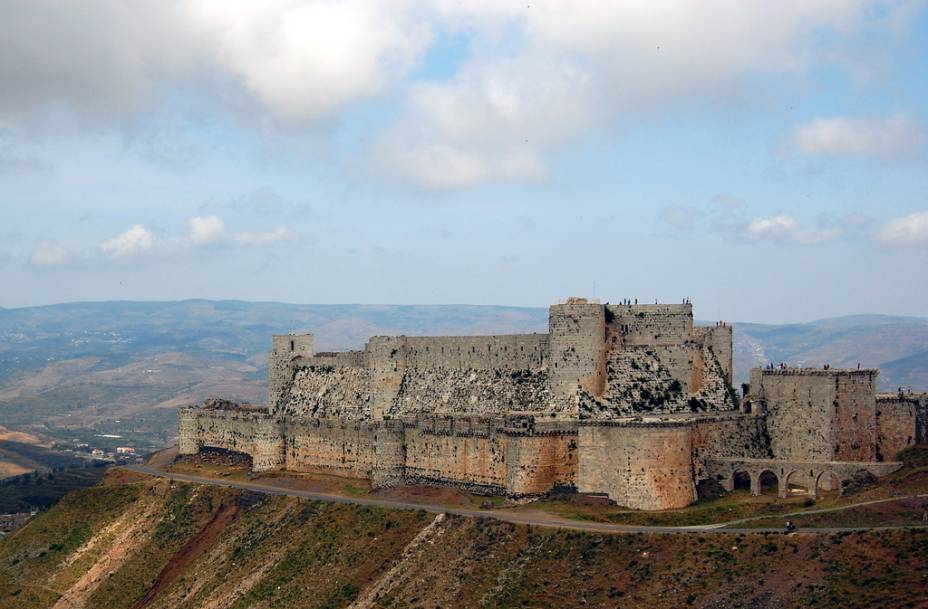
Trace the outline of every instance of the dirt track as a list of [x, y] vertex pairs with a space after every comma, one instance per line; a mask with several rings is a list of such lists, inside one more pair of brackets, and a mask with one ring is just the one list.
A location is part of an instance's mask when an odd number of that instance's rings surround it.
[[[352, 497], [293, 489], [286, 489], [270, 485], [251, 482], [228, 481], [185, 474], [171, 473], [147, 465], [132, 465], [125, 468], [134, 472], [193, 483], [228, 487], [268, 494], [302, 497], [320, 501], [373, 506], [392, 509], [423, 510], [433, 513], [444, 513], [472, 517], [490, 518], [508, 523], [577, 530], [610, 533], [725, 533], [783, 532], [783, 528], [740, 528], [731, 526], [771, 516], [766, 516], [705, 525], [679, 526], [652, 526], [624, 525], [573, 520], [541, 512], [469, 509], [427, 504], [422, 504], [371, 497]], [[805, 533], [827, 533], [869, 530], [917, 528], [924, 529], [928, 527], [863, 527], [806, 528], [801, 531]], [[815, 511], [816, 513], [844, 510], [862, 506], [908, 498], [923, 498], [927, 494], [865, 502]], [[784, 519], [813, 511], [805, 511], [778, 515]]]

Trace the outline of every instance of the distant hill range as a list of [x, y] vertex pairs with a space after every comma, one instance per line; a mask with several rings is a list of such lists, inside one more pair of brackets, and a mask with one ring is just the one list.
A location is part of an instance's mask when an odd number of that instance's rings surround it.
[[734, 323], [735, 370], [739, 380], [745, 379], [750, 368], [771, 363], [784, 362], [792, 365], [819, 366], [828, 363], [834, 367], [880, 367], [879, 390], [892, 391], [900, 387], [911, 387], [917, 390], [928, 390], [928, 318], [879, 315], [856, 315], [821, 320], [802, 324], [772, 325], [741, 323]]
[[[112, 444], [130, 438], [137, 444], [158, 445], [169, 440], [174, 430], [174, 409], [178, 405], [217, 395], [257, 402], [264, 401], [266, 355], [272, 333], [311, 331], [317, 336], [317, 350], [359, 349], [371, 335], [457, 335], [548, 331], [546, 308], [482, 306], [303, 305], [230, 301], [189, 300], [177, 302], [122, 302], [78, 303], [0, 310], [0, 425], [56, 437], [102, 443], [110, 435]], [[881, 368], [880, 390], [894, 390], [899, 385], [928, 390], [928, 318], [863, 315], [784, 325], [734, 323], [736, 382], [746, 381], [749, 368], [779, 361], [797, 365], [874, 366]]]

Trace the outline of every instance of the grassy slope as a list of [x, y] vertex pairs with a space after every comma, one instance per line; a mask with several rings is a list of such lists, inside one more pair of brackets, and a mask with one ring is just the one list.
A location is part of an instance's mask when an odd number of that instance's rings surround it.
[[77, 491], [0, 544], [0, 606], [12, 608], [50, 607], [63, 593], [78, 607], [206, 607], [263, 608], [344, 607], [357, 600], [373, 607], [807, 607], [925, 606], [928, 602], [928, 531], [896, 531], [834, 535], [800, 534], [604, 535], [533, 528], [480, 519], [449, 517], [436, 523], [424, 512], [387, 510], [313, 502], [283, 497], [265, 497], [252, 507], [243, 507], [239, 491], [218, 487], [202, 487], [113, 473], [103, 486]]

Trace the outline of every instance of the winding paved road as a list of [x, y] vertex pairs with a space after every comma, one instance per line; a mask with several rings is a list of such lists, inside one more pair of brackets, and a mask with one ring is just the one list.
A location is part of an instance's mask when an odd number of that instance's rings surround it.
[[[538, 511], [487, 510], [459, 508], [430, 504], [424, 504], [369, 497], [352, 497], [294, 489], [287, 489], [261, 483], [226, 480], [169, 472], [146, 465], [127, 465], [124, 469], [143, 474], [193, 483], [227, 487], [274, 495], [292, 496], [337, 503], [373, 506], [392, 509], [422, 510], [433, 513], [443, 513], [463, 516], [489, 518], [509, 523], [554, 528], [607, 533], [734, 533], [783, 532], [783, 528], [739, 528], [730, 526], [756, 520], [774, 518], [787, 518], [799, 515], [839, 511], [857, 507], [913, 498], [928, 498], [928, 494], [869, 501], [833, 508], [760, 516], [713, 524], [682, 526], [656, 526], [626, 525], [573, 520]], [[928, 530], [928, 526], [886, 526], [870, 527], [853, 527], [807, 528], [800, 531], [804, 533], [828, 533], [896, 529], [921, 529]]]

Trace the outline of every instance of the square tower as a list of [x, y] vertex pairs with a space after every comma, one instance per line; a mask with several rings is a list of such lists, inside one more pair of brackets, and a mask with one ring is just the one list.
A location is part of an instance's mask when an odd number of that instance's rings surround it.
[[269, 353], [268, 368], [268, 406], [273, 410], [281, 399], [292, 379], [293, 373], [292, 363], [296, 360], [313, 358], [314, 352], [314, 336], [310, 334], [285, 334], [272, 336], [272, 347]]
[[877, 461], [878, 437], [876, 410], [876, 381], [879, 371], [872, 369], [851, 370], [798, 368], [752, 369], [751, 397], [760, 400], [766, 409], [768, 430], [771, 438], [771, 447], [775, 458], [796, 461]]

